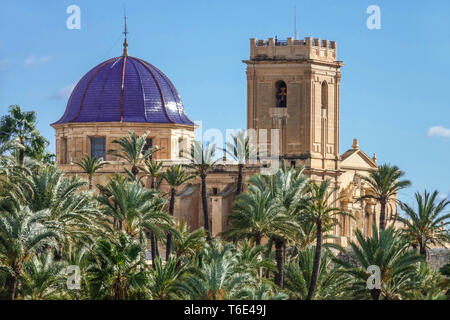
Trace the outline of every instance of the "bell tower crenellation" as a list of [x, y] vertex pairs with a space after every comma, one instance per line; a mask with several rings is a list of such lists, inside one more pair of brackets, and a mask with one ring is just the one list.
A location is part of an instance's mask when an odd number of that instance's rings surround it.
[[267, 40], [258, 40], [254, 38], [250, 39], [250, 60], [267, 59], [287, 59], [292, 60], [305, 59], [317, 59], [329, 61], [336, 61], [337, 55], [337, 41], [321, 40], [317, 38], [313, 39], [311, 37], [307, 37], [303, 40], [295, 40], [291, 38], [281, 41], [274, 38], [270, 38]]
[[[295, 40], [291, 38], [282, 41], [272, 38], [265, 40], [250, 39], [250, 59], [242, 61], [247, 64], [247, 127], [258, 130], [263, 129], [269, 130], [278, 129], [279, 137], [280, 155], [292, 164], [299, 165], [304, 164], [308, 169], [319, 172], [339, 170], [339, 119], [340, 83], [342, 62], [337, 60], [337, 43], [333, 41], [314, 39], [307, 37], [303, 40]], [[268, 143], [270, 144], [270, 133], [268, 133]]]

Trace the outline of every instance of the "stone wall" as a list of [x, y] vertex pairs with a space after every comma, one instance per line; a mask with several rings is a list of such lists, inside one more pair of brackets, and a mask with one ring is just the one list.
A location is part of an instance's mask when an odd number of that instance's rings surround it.
[[450, 263], [450, 249], [442, 248], [434, 248], [430, 250], [429, 251], [427, 259], [428, 264], [433, 268], [438, 270], [443, 266], [448, 263]]

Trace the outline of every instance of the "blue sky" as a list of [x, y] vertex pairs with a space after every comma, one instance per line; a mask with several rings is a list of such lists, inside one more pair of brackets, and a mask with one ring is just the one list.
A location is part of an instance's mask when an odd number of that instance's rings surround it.
[[[285, 0], [235, 0], [147, 1], [127, 0], [130, 54], [147, 60], [165, 72], [177, 87], [191, 120], [202, 120], [204, 128], [234, 129], [246, 127], [246, 98], [245, 65], [240, 61], [249, 57], [249, 38], [265, 38], [277, 36], [282, 39], [293, 35], [293, 7], [297, 6], [297, 19], [300, 38], [309, 36], [338, 41], [338, 59], [343, 60], [341, 96], [341, 153], [350, 147], [354, 137], [358, 137], [361, 148], [371, 156], [375, 151], [380, 162], [394, 163], [405, 171], [414, 185], [399, 196], [402, 200], [411, 201], [413, 192], [425, 189], [437, 189], [444, 195], [450, 194], [450, 22], [448, 18], [450, 2], [446, 0], [428, 2], [407, 0]], [[10, 104], [20, 104], [24, 109], [37, 111], [40, 131], [51, 141], [51, 149], [54, 150], [54, 130], [48, 125], [58, 119], [64, 111], [70, 89], [91, 68], [102, 61], [121, 54], [123, 19], [123, 0], [20, 1], [2, 0], [0, 6], [0, 114], [4, 114]], [[370, 30], [365, 26], [368, 15], [365, 11], [369, 5], [378, 5], [381, 10], [381, 30]], [[66, 8], [73, 3], [81, 8], [81, 30], [68, 30]]]

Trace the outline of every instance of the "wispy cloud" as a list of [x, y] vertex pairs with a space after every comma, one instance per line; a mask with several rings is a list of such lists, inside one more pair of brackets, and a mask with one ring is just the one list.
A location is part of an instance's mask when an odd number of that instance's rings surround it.
[[430, 128], [429, 127], [427, 134], [431, 137], [435, 136], [440, 137], [450, 137], [450, 129], [442, 126], [435, 126]]
[[443, 193], [440, 193], [438, 196], [439, 200], [441, 200], [450, 199], [450, 190], [447, 194]]
[[52, 94], [50, 97], [50, 99], [55, 100], [67, 100], [70, 96], [70, 95], [73, 90], [75, 86], [75, 84], [70, 84]]
[[46, 63], [51, 60], [51, 57], [49, 56], [35, 57], [37, 56], [30, 56], [25, 59], [24, 64], [27, 68], [28, 67], [40, 65]]

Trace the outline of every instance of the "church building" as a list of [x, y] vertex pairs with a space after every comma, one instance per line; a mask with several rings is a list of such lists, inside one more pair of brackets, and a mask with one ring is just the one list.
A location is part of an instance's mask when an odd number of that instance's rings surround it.
[[[250, 39], [250, 58], [243, 61], [246, 65], [247, 87], [247, 129], [267, 130], [268, 150], [272, 145], [270, 130], [277, 130], [280, 156], [288, 166], [305, 166], [305, 173], [317, 182], [328, 178], [338, 187], [341, 207], [355, 216], [355, 221], [344, 216], [333, 231], [338, 243], [345, 246], [352, 237], [355, 229], [360, 229], [368, 236], [371, 232], [371, 224], [378, 220], [379, 207], [371, 200], [356, 201], [359, 196], [369, 191], [359, 177], [377, 168], [375, 155], [371, 158], [359, 148], [358, 141], [354, 139], [352, 147], [341, 154], [339, 137], [340, 129], [340, 85], [342, 61], [338, 61], [337, 42], [306, 37], [303, 41], [289, 38], [285, 41], [270, 38], [266, 40]], [[109, 155], [106, 151], [117, 148], [111, 141], [128, 135], [129, 130], [141, 135], [148, 131], [147, 147], [156, 146], [161, 150], [154, 154], [154, 159], [163, 163], [163, 168], [183, 161], [181, 151], [189, 148], [194, 140], [195, 125], [188, 117], [177, 89], [163, 72], [145, 60], [130, 56], [128, 52], [128, 45], [126, 37], [122, 55], [102, 62], [86, 73], [74, 88], [62, 117], [52, 125], [56, 132], [56, 157], [58, 165], [66, 174], [83, 176], [81, 169], [73, 164], [87, 154], [105, 159], [110, 163], [102, 168], [94, 178], [95, 183], [106, 183], [109, 176], [118, 173], [124, 173], [124, 162]], [[207, 175], [208, 205], [212, 234], [217, 235], [226, 229], [236, 191], [235, 187], [238, 174], [238, 165], [226, 162], [220, 168]], [[193, 229], [203, 226], [200, 179], [196, 178], [186, 183], [177, 195], [175, 206], [175, 219], [184, 219]], [[265, 163], [244, 165], [244, 192], [249, 176], [259, 172]], [[163, 183], [162, 190], [168, 190]]]

